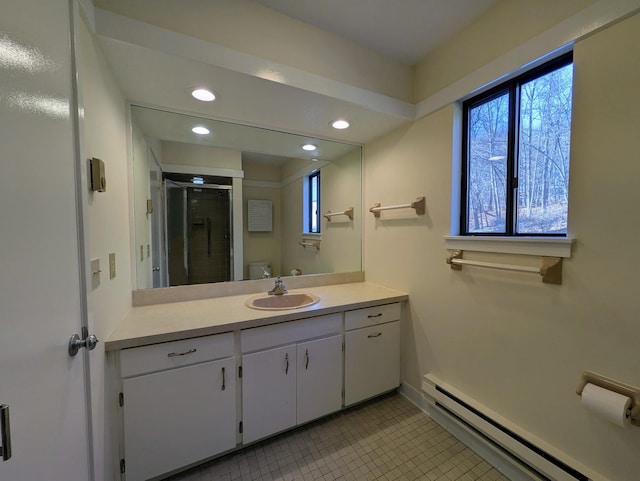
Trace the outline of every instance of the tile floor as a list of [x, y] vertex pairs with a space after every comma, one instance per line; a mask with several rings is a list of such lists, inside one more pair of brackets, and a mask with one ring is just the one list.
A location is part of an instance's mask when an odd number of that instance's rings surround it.
[[476, 454], [462, 444], [401, 395], [392, 394], [336, 414], [259, 443], [169, 478], [172, 481], [276, 481], [330, 481], [404, 480], [451, 481], [495, 481], [508, 479]]

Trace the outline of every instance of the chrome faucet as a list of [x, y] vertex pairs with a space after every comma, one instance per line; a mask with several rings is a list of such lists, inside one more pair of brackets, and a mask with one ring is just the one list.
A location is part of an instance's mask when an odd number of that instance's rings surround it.
[[288, 292], [285, 285], [284, 284], [280, 277], [281, 276], [278, 276], [275, 281], [275, 285], [273, 289], [269, 291], [268, 290], [268, 295], [282, 295], [287, 293]]

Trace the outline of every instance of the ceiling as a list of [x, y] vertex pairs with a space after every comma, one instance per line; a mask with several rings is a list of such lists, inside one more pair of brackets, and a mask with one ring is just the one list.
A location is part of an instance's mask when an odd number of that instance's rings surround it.
[[490, 8], [497, 4], [497, 0], [332, 0], [255, 0], [253, 1], [288, 16], [348, 39], [357, 44], [409, 65], [414, 65], [430, 52], [454, 36]]
[[[96, 33], [113, 72], [128, 101], [135, 104], [302, 135], [317, 139], [332, 140], [362, 145], [415, 119], [415, 105], [375, 92], [282, 65], [153, 25], [95, 8]], [[411, 64], [437, 46], [453, 37], [481, 14], [496, 4], [497, 0], [323, 0], [253, 0], [253, 2], [312, 25], [399, 61]], [[218, 96], [214, 102], [206, 103], [196, 101], [188, 94], [194, 86], [209, 85]], [[351, 127], [343, 131], [334, 130], [329, 124], [338, 117], [351, 120]], [[197, 8], [198, 1], [183, 2], [184, 8]], [[238, 32], [240, 36], [251, 32]]]

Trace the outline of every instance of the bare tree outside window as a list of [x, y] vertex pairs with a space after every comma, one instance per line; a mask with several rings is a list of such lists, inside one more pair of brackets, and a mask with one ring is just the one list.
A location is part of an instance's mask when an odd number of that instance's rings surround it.
[[569, 161], [573, 71], [570, 54], [531, 74], [515, 79], [485, 94], [465, 102], [465, 121], [466, 125], [463, 191], [463, 221], [461, 228], [462, 234], [507, 235], [566, 235], [567, 229]]
[[509, 97], [507, 92], [474, 108], [470, 111], [469, 124], [469, 163], [468, 204], [469, 220], [468, 231], [473, 232], [504, 232], [506, 224], [507, 180], [506, 164], [508, 143], [508, 129]]
[[518, 167], [518, 195], [517, 204], [518, 210], [516, 232], [521, 233], [566, 233], [567, 228], [569, 158], [572, 97], [572, 64], [522, 85], [520, 101], [520, 133]]

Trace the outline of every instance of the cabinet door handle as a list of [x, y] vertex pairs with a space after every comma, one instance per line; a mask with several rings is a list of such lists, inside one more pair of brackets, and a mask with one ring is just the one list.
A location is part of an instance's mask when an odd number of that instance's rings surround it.
[[289, 358], [288, 353], [286, 353], [285, 358], [286, 366], [285, 370], [285, 374], [288, 375], [289, 363]]
[[0, 450], [0, 457], [4, 462], [10, 459], [12, 455], [11, 442], [10, 428], [9, 417], [9, 405], [0, 405], [0, 443], [1, 441]]
[[222, 367], [222, 385], [221, 390], [223, 390], [223, 392], [226, 388], [225, 371], [225, 367]]
[[309, 353], [307, 348], [305, 355], [305, 369], [308, 370], [309, 362]]
[[375, 315], [369, 315], [366, 317], [371, 318], [377, 318], [382, 316], [382, 313], [379, 313]]
[[173, 352], [168, 354], [168, 357], [172, 357], [183, 356], [193, 353], [194, 353], [198, 350], [194, 348], [193, 348], [181, 353], [177, 353]]
[[370, 338], [376, 338], [382, 336], [382, 332], [378, 332], [377, 334], [371, 334], [366, 337]]

